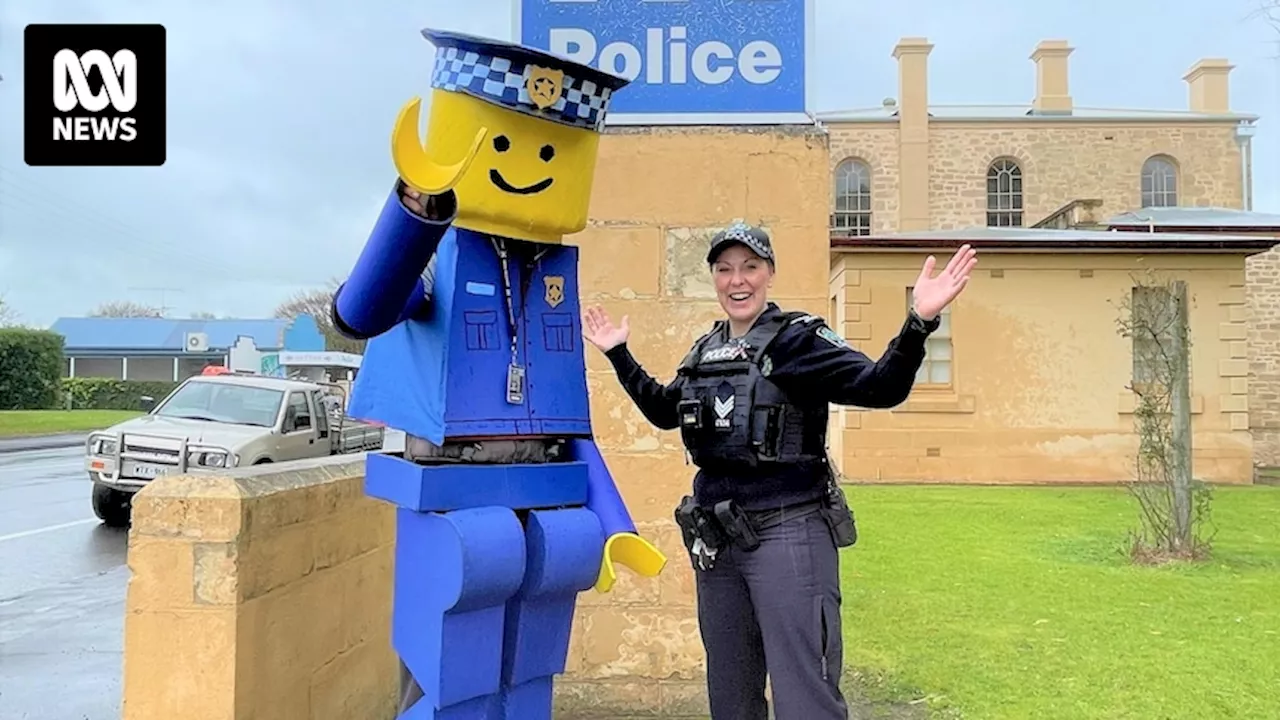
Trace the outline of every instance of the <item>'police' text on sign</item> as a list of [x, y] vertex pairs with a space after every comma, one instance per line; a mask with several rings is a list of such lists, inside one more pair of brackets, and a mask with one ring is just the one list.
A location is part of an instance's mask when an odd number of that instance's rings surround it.
[[535, 0], [514, 0], [519, 42], [631, 79], [633, 83], [615, 96], [608, 122], [728, 122], [807, 122], [807, 81], [812, 28], [813, 0]]

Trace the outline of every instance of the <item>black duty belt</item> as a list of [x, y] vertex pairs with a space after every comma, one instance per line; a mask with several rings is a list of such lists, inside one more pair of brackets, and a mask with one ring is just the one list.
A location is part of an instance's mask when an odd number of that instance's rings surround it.
[[758, 531], [774, 527], [780, 524], [786, 519], [805, 515], [821, 510], [824, 504], [820, 499], [798, 503], [777, 508], [772, 508], [761, 510], [748, 510], [744, 511], [754, 527]]

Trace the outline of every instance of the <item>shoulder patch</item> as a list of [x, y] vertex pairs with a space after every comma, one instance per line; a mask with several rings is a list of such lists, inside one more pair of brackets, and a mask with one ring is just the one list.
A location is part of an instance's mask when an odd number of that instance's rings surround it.
[[844, 339], [828, 326], [823, 325], [815, 331], [817, 335], [831, 344], [836, 347], [848, 347], [847, 343]]

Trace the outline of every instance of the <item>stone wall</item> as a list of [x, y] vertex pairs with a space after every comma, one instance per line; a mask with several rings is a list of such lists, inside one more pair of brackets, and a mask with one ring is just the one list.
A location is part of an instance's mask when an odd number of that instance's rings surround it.
[[[929, 207], [933, 229], [977, 228], [986, 224], [986, 171], [991, 162], [1003, 156], [1017, 160], [1023, 173], [1024, 224], [1028, 227], [1074, 199], [1102, 199], [1099, 212], [1102, 219], [1141, 206], [1141, 170], [1145, 159], [1160, 153], [1176, 161], [1179, 205], [1237, 208], [1242, 206], [1240, 154], [1232, 122], [1167, 124], [1142, 123], [1028, 122], [933, 122], [929, 126]], [[848, 156], [866, 160], [872, 171], [873, 226], [877, 234], [898, 231], [898, 134], [896, 122], [834, 122], [827, 125], [831, 136], [831, 169]]]
[[399, 665], [390, 643], [394, 508], [363, 496], [363, 458], [328, 458], [321, 460], [238, 469], [232, 477], [170, 477], [153, 482], [135, 497], [128, 560], [132, 574], [127, 593], [124, 647], [123, 720], [309, 720], [388, 719], [395, 716]]
[[[950, 308], [950, 382], [917, 386], [907, 401], [890, 410], [841, 410], [841, 469], [846, 477], [859, 482], [1060, 483], [1121, 482], [1132, 478], [1135, 397], [1128, 391], [1132, 352], [1131, 341], [1117, 334], [1116, 316], [1131, 287], [1137, 256], [1072, 253], [990, 253], [985, 255], [970, 287]], [[1190, 294], [1192, 410], [1195, 476], [1216, 483], [1248, 483], [1251, 479], [1243, 257], [1236, 255], [1164, 255], [1143, 257], [1142, 266], [1188, 281]], [[924, 253], [869, 253], [843, 254], [838, 273], [845, 318], [841, 327], [847, 339], [876, 358], [901, 326], [907, 288], [918, 274]]]
[[[831, 149], [829, 160], [832, 171], [842, 162], [851, 158], [863, 161], [871, 170], [872, 231], [876, 234], [896, 232], [898, 228], [899, 194], [899, 171], [898, 132], [896, 123], [876, 124], [860, 123], [855, 125], [835, 125], [829, 128]], [[828, 191], [834, 208], [834, 175]]]
[[[784, 307], [822, 313], [828, 309], [829, 238], [826, 231], [828, 174], [826, 135], [813, 127], [764, 128], [642, 128], [610, 130], [603, 139], [588, 229], [569, 240], [581, 248], [580, 283], [586, 305], [601, 304], [616, 321], [629, 317], [631, 351], [653, 376], [667, 383], [692, 342], [722, 316], [704, 259], [710, 234], [738, 218], [770, 227], [778, 257], [778, 275], [769, 296]], [[655, 430], [637, 411], [601, 354], [587, 347], [594, 428], [602, 450], [642, 533], [662, 547], [670, 562], [658, 580], [639, 579], [622, 569], [617, 589], [606, 595], [584, 592], [574, 628], [568, 671], [558, 684], [561, 717], [652, 714], [706, 716], [703, 655], [695, 617], [691, 569], [671, 516], [681, 496], [689, 492], [695, 468], [686, 462], [677, 432]]]
[[1099, 217], [1103, 219], [1141, 206], [1141, 172], [1144, 161], [1158, 153], [1172, 158], [1178, 166], [1178, 203], [1184, 206], [1241, 207], [1240, 154], [1234, 139], [1234, 128], [1230, 123], [1171, 125], [1131, 124], [1095, 125], [1078, 123], [990, 125], [963, 123], [934, 123], [930, 130], [930, 207], [935, 229], [948, 229], [986, 225], [986, 171], [991, 162], [1003, 156], [1017, 160], [1023, 174], [1024, 225], [1028, 227], [1074, 199], [1102, 199]]
[[1250, 389], [1249, 398], [1250, 424], [1253, 435], [1255, 464], [1264, 467], [1280, 467], [1280, 248], [1250, 258], [1247, 262]]

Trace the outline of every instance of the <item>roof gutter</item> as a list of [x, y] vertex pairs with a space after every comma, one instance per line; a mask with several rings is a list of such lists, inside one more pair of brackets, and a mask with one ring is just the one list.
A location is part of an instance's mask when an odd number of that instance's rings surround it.
[[1202, 225], [1159, 225], [1144, 223], [1118, 223], [1108, 225], [1108, 229], [1120, 232], [1164, 233], [1193, 234], [1263, 235], [1275, 235], [1280, 242], [1280, 226], [1224, 226]]
[[[1280, 243], [1276, 238], [1244, 238], [1189, 240], [1154, 240], [1147, 234], [1147, 240], [1095, 240], [1001, 239], [929, 238], [897, 237], [892, 238], [858, 237], [832, 237], [830, 241], [832, 252], [899, 252], [955, 249], [966, 244], [979, 250], [1014, 252], [1040, 251], [1061, 253], [1090, 252], [1136, 253], [1252, 253], [1265, 252]], [[1134, 233], [1115, 233], [1121, 236]]]

